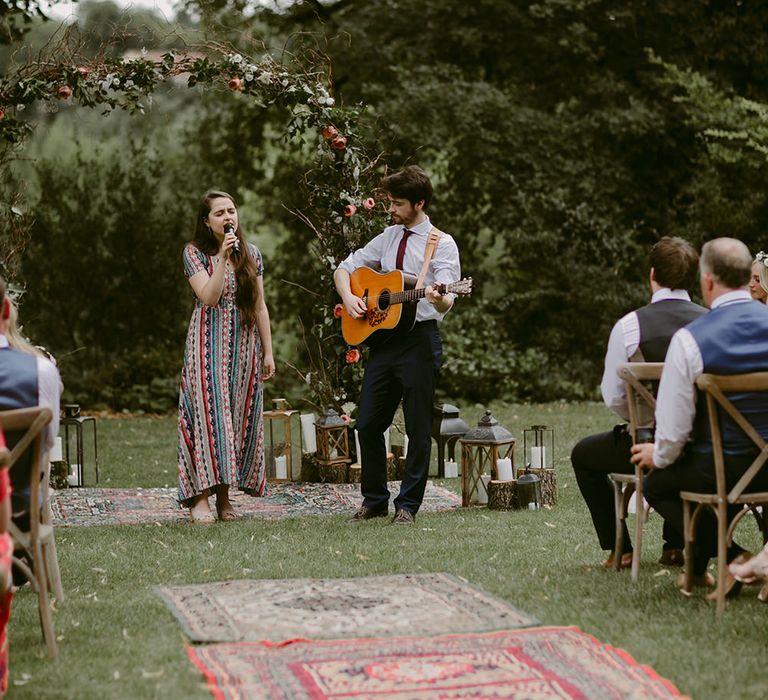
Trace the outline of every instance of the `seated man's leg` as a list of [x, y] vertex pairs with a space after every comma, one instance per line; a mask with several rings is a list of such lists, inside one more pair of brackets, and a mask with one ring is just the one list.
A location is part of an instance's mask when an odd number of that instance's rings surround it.
[[[578, 442], [573, 449], [571, 459], [578, 486], [591, 515], [601, 548], [605, 550], [613, 550], [616, 532], [615, 523], [614, 491], [607, 474], [614, 472], [625, 473], [634, 473], [634, 467], [630, 461], [631, 439], [625, 425], [618, 425], [612, 431], [591, 435]], [[625, 526], [624, 539], [624, 552], [632, 552], [631, 542]]]
[[[684, 455], [678, 462], [666, 468], [651, 470], [644, 480], [644, 494], [647, 501], [665, 520], [665, 539], [672, 536], [679, 542], [684, 542], [683, 506], [680, 491], [714, 492], [715, 488], [713, 480], [703, 475], [702, 471], [696, 468], [691, 457]], [[716, 550], [716, 529], [713, 525], [714, 518], [709, 517], [707, 512], [700, 518], [694, 548], [694, 561], [693, 574], [697, 576], [705, 573], [711, 552]]]

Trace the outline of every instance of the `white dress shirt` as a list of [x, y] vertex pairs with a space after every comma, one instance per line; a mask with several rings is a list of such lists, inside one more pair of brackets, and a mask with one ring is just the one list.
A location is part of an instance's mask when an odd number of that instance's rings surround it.
[[[396, 269], [396, 258], [399, 245], [404, 229], [403, 225], [394, 225], [387, 228], [364, 246], [351, 254], [338, 265], [351, 274], [356, 269], [364, 266], [378, 268], [383, 272], [390, 272]], [[449, 234], [443, 233], [434, 256], [431, 261], [424, 282], [425, 287], [432, 284], [448, 284], [458, 281], [461, 275], [459, 253], [455, 241]], [[417, 277], [422, 266], [428, 235], [433, 226], [427, 216], [424, 221], [410, 229], [413, 233], [409, 236], [403, 263], [403, 271]], [[417, 303], [416, 321], [423, 321], [432, 319], [441, 320], [445, 314], [440, 312], [424, 298]]]
[[[610, 335], [604, 365], [604, 370], [601, 386], [601, 392], [606, 406], [625, 420], [629, 420], [628, 404], [624, 382], [617, 374], [617, 369], [620, 364], [631, 361], [638, 350], [640, 341], [640, 331], [638, 317], [636, 311], [632, 311], [615, 323]], [[673, 290], [665, 287], [657, 290], [652, 296], [651, 303], [672, 299], [690, 301], [690, 296], [686, 290]]]
[[[54, 364], [46, 358], [37, 356], [38, 385], [38, 406], [48, 406], [52, 412], [52, 419], [46, 430], [47, 446], [52, 447], [59, 430], [60, 406], [60, 397], [62, 385], [58, 370]], [[5, 334], [0, 334], [0, 348], [6, 348], [10, 345]]]
[[[691, 333], [687, 329], [683, 328], [676, 332], [671, 341], [666, 357], [657, 397], [655, 442], [652, 462], [659, 468], [667, 467], [678, 459], [691, 434], [696, 411], [697, 394], [695, 384], [697, 379], [703, 372], [703, 359], [699, 348]], [[731, 304], [753, 302], [748, 290], [736, 290], [720, 295], [711, 304], [712, 309]]]

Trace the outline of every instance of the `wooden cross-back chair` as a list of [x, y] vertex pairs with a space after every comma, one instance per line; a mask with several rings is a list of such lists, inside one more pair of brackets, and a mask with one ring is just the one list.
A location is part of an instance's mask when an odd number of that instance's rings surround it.
[[[55, 659], [58, 654], [48, 597], [49, 588], [53, 589], [59, 602], [63, 597], [48, 499], [49, 477], [49, 464], [44, 443], [46, 427], [52, 419], [52, 411], [46, 406], [0, 411], [0, 424], [8, 439], [9, 433], [24, 432], [10, 451], [8, 467], [12, 468], [28, 450], [30, 458], [30, 471], [26, 477], [29, 481], [29, 529], [25, 531], [12, 521], [9, 527], [15, 550], [23, 549], [29, 558], [29, 565], [20, 557], [13, 556], [13, 564], [27, 576], [38, 596], [38, 607], [42, 631], [49, 656]], [[13, 489], [20, 490], [25, 487], [26, 483], [12, 483]]]
[[[755, 515], [762, 533], [763, 545], [768, 539], [768, 492], [752, 492], [747, 490], [758, 473], [767, 469], [768, 445], [746, 417], [734, 405], [726, 395], [741, 392], [766, 392], [765, 401], [768, 411], [768, 371], [747, 374], [733, 375], [702, 374], [697, 380], [696, 385], [705, 395], [712, 441], [717, 493], [703, 493], [684, 491], [680, 493], [683, 503], [685, 546], [685, 568], [684, 591], [690, 592], [692, 587], [693, 547], [698, 520], [706, 510], [712, 511], [717, 519], [717, 612], [722, 613], [725, 608], [727, 558], [727, 547], [732, 541], [734, 531], [743, 517], [751, 512]], [[752, 441], [758, 453], [755, 459], [736, 484], [729, 488], [726, 482], [724, 445], [722, 431], [722, 412], [727, 413], [733, 421]], [[741, 509], [731, 518], [728, 514], [728, 506], [741, 505]]]
[[[644, 469], [636, 465], [634, 473], [612, 473], [608, 475], [613, 484], [616, 524], [616, 536], [614, 550], [614, 569], [619, 570], [621, 566], [621, 554], [623, 550], [623, 531], [629, 508], [630, 498], [635, 494], [636, 511], [631, 571], [631, 580], [636, 581], [638, 577], [641, 554], [643, 525], [646, 515], [643, 496], [643, 485]], [[660, 381], [664, 363], [629, 362], [620, 364], [616, 373], [624, 381], [627, 394], [629, 417], [629, 430], [633, 445], [637, 443], [642, 420], [640, 406], [644, 405], [649, 416], [654, 416], [656, 400], [647, 383]]]

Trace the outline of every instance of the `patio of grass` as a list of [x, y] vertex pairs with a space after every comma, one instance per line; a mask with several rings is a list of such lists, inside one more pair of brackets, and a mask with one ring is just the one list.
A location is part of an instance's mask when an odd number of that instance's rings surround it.
[[[684, 599], [673, 583], [678, 570], [665, 570], [655, 563], [660, 553], [660, 519], [654, 515], [647, 526], [640, 581], [632, 585], [628, 573], [605, 572], [599, 565], [601, 557], [587, 512], [576, 487], [568, 457], [573, 444], [581, 435], [611, 427], [614, 421], [603, 407], [596, 404], [493, 405], [494, 415], [522, 441], [522, 429], [539, 422], [555, 428], [558, 505], [543, 511], [496, 512], [478, 508], [419, 516], [415, 527], [390, 527], [382, 520], [353, 526], [340, 516], [269, 521], [244, 520], [233, 523], [60, 528], [56, 535], [67, 601], [53, 614], [61, 655], [57, 662], [47, 661], [40, 635], [35, 596], [26, 590], [15, 597], [10, 627], [11, 697], [20, 699], [69, 698], [139, 698], [190, 699], [211, 697], [201, 676], [186, 658], [183, 630], [151, 589], [156, 584], [192, 583], [241, 578], [343, 577], [444, 570], [459, 575], [536, 616], [545, 625], [575, 625], [603, 642], [624, 649], [694, 698], [752, 698], [768, 694], [765, 666], [768, 608], [756, 601], [757, 588], [746, 588], [718, 620], [712, 605], [700, 598]], [[175, 417], [98, 420], [102, 487], [171, 486], [175, 484]], [[752, 549], [759, 547], [758, 531], [749, 523], [738, 540]], [[470, 423], [483, 415], [480, 406], [463, 406], [461, 414]], [[459, 480], [441, 482], [458, 491]]]

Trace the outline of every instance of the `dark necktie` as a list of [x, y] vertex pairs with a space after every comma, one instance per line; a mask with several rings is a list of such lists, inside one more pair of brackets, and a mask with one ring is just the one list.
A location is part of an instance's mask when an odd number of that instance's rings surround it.
[[398, 246], [396, 258], [396, 269], [401, 270], [403, 269], [403, 263], [407, 245], [407, 241], [409, 237], [414, 232], [404, 228], [403, 234]]

